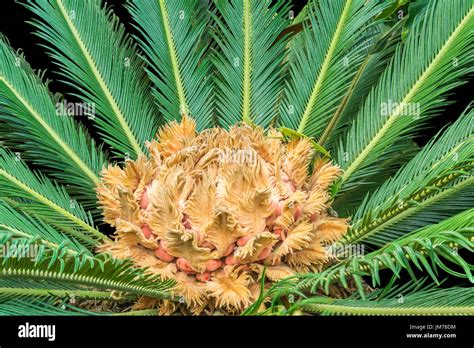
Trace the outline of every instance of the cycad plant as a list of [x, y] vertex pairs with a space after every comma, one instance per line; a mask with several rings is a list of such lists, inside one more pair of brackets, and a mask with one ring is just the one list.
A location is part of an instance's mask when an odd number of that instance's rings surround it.
[[53, 0], [23, 3], [32, 13], [31, 23], [63, 81], [73, 92], [67, 97], [50, 91], [43, 73], [33, 71], [22, 54], [11, 48], [6, 38], [0, 35], [0, 242], [3, 248], [0, 265], [0, 314], [105, 314], [284, 314], [307, 313], [336, 314], [474, 314], [472, 265], [467, 261], [474, 238], [474, 112], [471, 105], [422, 149], [411, 139], [441, 116], [451, 90], [464, 83], [473, 70], [474, 1], [470, 0], [407, 1], [311, 0], [296, 18], [289, 3], [282, 1], [234, 0], [230, 1], [140, 0], [126, 2], [135, 35], [129, 36], [111, 8], [97, 0]]

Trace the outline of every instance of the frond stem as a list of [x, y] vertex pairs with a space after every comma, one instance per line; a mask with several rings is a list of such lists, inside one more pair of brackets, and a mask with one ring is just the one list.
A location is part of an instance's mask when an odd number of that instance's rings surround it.
[[8, 294], [20, 296], [26, 296], [47, 297], [52, 296], [60, 298], [66, 298], [70, 297], [83, 298], [106, 299], [113, 299], [111, 291], [99, 291], [87, 290], [63, 289], [31, 288], [20, 288], [0, 287], [0, 294]]
[[188, 114], [188, 108], [179, 65], [178, 60], [176, 49], [171, 28], [167, 8], [164, 0], [159, 0], [159, 3], [163, 19], [163, 22], [167, 45], [171, 62], [179, 100], [180, 104], [180, 111], [184, 114]]
[[342, 33], [342, 30], [344, 26], [349, 13], [349, 10], [352, 4], [352, 0], [349, 0], [345, 2], [344, 8], [335, 31], [334, 35], [331, 40], [331, 43], [328, 50], [326, 54], [319, 74], [309, 99], [307, 103], [300, 123], [297, 132], [304, 133], [305, 128], [316, 101], [316, 99], [319, 94], [322, 87], [323, 82], [325, 78], [335, 51], [338, 41]]
[[243, 103], [242, 107], [243, 113], [243, 121], [248, 124], [252, 122], [250, 117], [251, 79], [251, 27], [252, 23], [251, 12], [251, 0], [244, 0], [244, 14], [243, 18], [244, 36], [244, 56], [243, 83]]
[[98, 83], [105, 96], [124, 131], [125, 134], [136, 154], [137, 155], [143, 154], [143, 150], [134, 135], [132, 131], [127, 123], [123, 114], [115, 99], [111, 93], [104, 80], [95, 63], [93, 58], [92, 58], [88, 49], [85, 45], [80, 35], [72, 22], [62, 1], [63, 0], [56, 0], [62, 15], [65, 20], [68, 27], [77, 43]]
[[63, 142], [61, 138], [41, 117], [28, 101], [24, 99], [16, 89], [6, 80], [4, 76], [0, 76], [0, 82], [3, 82], [6, 86], [15, 96], [26, 108], [30, 113], [41, 125], [47, 132], [57, 143], [60, 148], [64, 150], [70, 159], [79, 166], [79, 167], [92, 181], [95, 184], [99, 182], [99, 176], [91, 170], [74, 152], [67, 144]]
[[45, 280], [56, 281], [84, 286], [84, 285], [103, 289], [109, 289], [136, 294], [160, 298], [171, 298], [171, 295], [168, 294], [159, 289], [154, 289], [136, 285], [132, 285], [122, 281], [117, 281], [110, 279], [102, 279], [94, 277], [93, 275], [89, 276], [81, 274], [59, 272], [47, 271], [49, 270], [41, 271], [18, 266], [14, 268], [0, 268], [0, 277], [4, 278], [8, 278], [10, 277], [16, 279], [23, 278], [43, 281]]
[[474, 12], [474, 6], [466, 15], [443, 45], [439, 51], [429, 64], [424, 71], [404, 97], [400, 104], [398, 104], [393, 113], [389, 117], [384, 125], [370, 141], [361, 153], [356, 158], [348, 168], [346, 169], [341, 177], [341, 185], [348, 180], [348, 179], [370, 153], [379, 141], [389, 129], [403, 111], [404, 106], [409, 102], [437, 65], [441, 59], [449, 49], [452, 43], [459, 33], [469, 22]]
[[[8, 173], [4, 170], [0, 168], [0, 176], [4, 176], [5, 178], [23, 191], [27, 193], [33, 197], [38, 201], [43, 204], [49, 207], [76, 224], [93, 235], [97, 237], [102, 240], [109, 240], [106, 236], [88, 224], [65, 209], [50, 200], [41, 194], [32, 189], [27, 185]], [[93, 245], [97, 245], [97, 241], [90, 238], [86, 235], [78, 233], [76, 236], [81, 239]]]

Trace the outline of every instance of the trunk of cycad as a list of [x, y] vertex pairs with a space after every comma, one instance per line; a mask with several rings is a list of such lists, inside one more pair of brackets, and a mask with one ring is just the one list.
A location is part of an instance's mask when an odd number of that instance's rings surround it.
[[114, 243], [103, 245], [100, 250], [110, 252], [117, 258], [132, 258], [137, 265], [163, 277], [175, 279], [177, 283], [173, 294], [182, 299], [178, 303], [142, 298], [136, 308], [160, 306], [163, 314], [171, 313], [183, 305], [196, 314], [217, 310], [237, 314], [254, 301], [259, 293], [259, 278], [265, 266], [267, 282], [273, 282], [298, 272], [318, 272], [332, 257], [325, 246], [337, 241], [347, 231], [347, 220], [328, 215], [328, 186], [339, 176], [339, 169], [324, 160], [316, 158], [312, 175], [308, 174], [308, 164], [314, 158], [311, 143], [303, 138], [285, 142], [279, 133], [272, 130], [266, 136], [261, 128], [241, 125], [233, 127], [228, 131], [221, 128], [209, 129], [197, 134], [194, 121], [184, 116], [180, 124], [174, 122], [164, 127], [158, 134], [158, 140], [148, 144], [149, 158], [142, 156], [135, 161], [127, 161], [123, 169], [113, 165], [103, 171], [98, 193], [105, 221], [116, 228], [116, 239]]

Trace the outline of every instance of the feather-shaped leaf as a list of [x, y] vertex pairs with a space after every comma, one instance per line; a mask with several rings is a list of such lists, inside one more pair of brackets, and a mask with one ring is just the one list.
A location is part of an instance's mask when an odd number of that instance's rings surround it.
[[[383, 284], [379, 273], [383, 270], [390, 270], [394, 275], [394, 279], [399, 278], [401, 270], [407, 270], [413, 278], [417, 279], [412, 270], [416, 268], [423, 272], [427, 272], [438, 285], [441, 281], [439, 269], [453, 276], [467, 279], [472, 283], [474, 279], [473, 274], [474, 268], [461, 253], [464, 248], [468, 253], [473, 251], [474, 223], [474, 209], [469, 209], [433, 225], [429, 225], [407, 234], [376, 250], [366, 253], [367, 249], [358, 247], [354, 244], [340, 249], [338, 245], [331, 251], [341, 260], [319, 273], [300, 274], [279, 282], [272, 286], [268, 292], [275, 299], [292, 294], [300, 294], [307, 288], [313, 293], [324, 288], [327, 294], [328, 285], [338, 282], [347, 286], [347, 279], [365, 277], [370, 280], [374, 288]], [[365, 289], [358, 288], [360, 295], [365, 297]]]
[[276, 41], [277, 37], [287, 27], [289, 6], [280, 0], [270, 7], [270, 1], [244, 0], [236, 0], [228, 1], [216, 0], [217, 14], [213, 15], [217, 28], [214, 36], [218, 46], [215, 56], [214, 63], [218, 71], [216, 79], [216, 104], [219, 121], [221, 125], [228, 126], [244, 121], [248, 123], [252, 122], [267, 127], [277, 114], [277, 101], [282, 89], [283, 63], [286, 42], [285, 38]]
[[460, 211], [472, 207], [474, 200], [474, 175], [472, 166], [474, 150], [474, 109], [470, 108], [464, 114], [437, 139], [434, 139], [393, 177], [372, 194], [368, 195], [355, 214], [352, 228], [343, 239], [344, 243], [364, 242], [380, 246], [408, 232], [431, 223], [435, 223]]
[[[135, 267], [130, 260], [123, 261], [114, 259], [104, 254], [100, 254], [94, 257], [83, 255], [71, 257], [63, 247], [55, 248], [42, 245], [32, 257], [13, 254], [0, 255], [0, 278], [4, 281], [9, 280], [24, 281], [39, 282], [43, 282], [43, 286], [48, 283], [53, 286], [82, 286], [84, 290], [88, 288], [91, 289], [114, 290], [122, 292], [160, 298], [170, 296], [168, 291], [175, 283], [171, 280], [162, 281], [159, 276], [148, 274], [145, 269]], [[35, 246], [29, 240], [18, 241], [17, 248], [26, 248]], [[1, 238], [2, 245], [8, 242], [8, 238]]]
[[124, 27], [111, 10], [101, 6], [99, 1], [91, 0], [83, 1], [61, 0], [38, 1], [23, 4], [39, 17], [31, 22], [38, 29], [36, 34], [47, 42], [51, 56], [60, 68], [59, 72], [67, 84], [77, 89], [80, 96], [94, 107], [97, 115], [94, 119], [105, 141], [120, 153], [133, 158], [144, 151], [145, 142], [152, 139], [156, 133], [158, 120], [157, 111], [148, 92], [149, 84], [143, 69], [143, 65], [132, 39], [125, 33]]
[[420, 147], [411, 139], [409, 139], [400, 141], [391, 146], [398, 148], [398, 150], [381, 162], [377, 164], [377, 169], [373, 175], [368, 175], [365, 179], [364, 185], [360, 185], [348, 191], [345, 191], [336, 196], [332, 205], [333, 209], [338, 212], [339, 216], [349, 217], [349, 216], [353, 217], [355, 213], [368, 194], [377, 190], [385, 181], [389, 179], [404, 165], [408, 162], [420, 151]]
[[72, 254], [84, 253], [91, 255], [90, 251], [72, 236], [69, 236], [63, 232], [55, 229], [51, 226], [46, 224], [40, 220], [34, 218], [25, 214], [20, 213], [11, 207], [4, 201], [0, 199], [0, 235], [4, 234], [27, 239], [38, 241], [43, 244], [55, 247], [66, 244], [68, 245]]
[[195, 119], [199, 130], [213, 126], [213, 103], [211, 71], [211, 63], [208, 55], [209, 43], [202, 40], [208, 28], [210, 16], [206, 8], [198, 1], [176, 0], [133, 0], [128, 7], [137, 25], [140, 35], [137, 40], [146, 55], [147, 69], [148, 74], [155, 85], [154, 95], [160, 106], [161, 112], [167, 121], [179, 119], [181, 114], [186, 113]]
[[[402, 237], [379, 249], [359, 256], [355, 255], [358, 261], [354, 264], [353, 259], [345, 259], [332, 266], [320, 274], [304, 276], [298, 286], [318, 288], [324, 284], [342, 280], [341, 273], [349, 277], [360, 272], [366, 273], [372, 280], [372, 287], [381, 286], [379, 271], [385, 269], [397, 269], [397, 273], [402, 269], [408, 270], [411, 277], [416, 280], [416, 276], [412, 272], [412, 268], [417, 268], [421, 271], [426, 272], [430, 275], [434, 282], [439, 283], [440, 279], [437, 268], [441, 268], [447, 273], [460, 278], [467, 278], [472, 284], [474, 280], [472, 272], [473, 266], [468, 263], [459, 251], [464, 248], [469, 252], [473, 251], [472, 239], [474, 235], [474, 209], [470, 209], [445, 220], [437, 224], [427, 226]], [[431, 258], [431, 264], [425, 261]]]
[[360, 0], [320, 0], [317, 6], [309, 6], [310, 26], [306, 26], [303, 32], [293, 38], [290, 46], [289, 65], [289, 73], [290, 77], [285, 89], [285, 94], [282, 106], [281, 124], [285, 126], [296, 130], [308, 136], [319, 138], [350, 86], [351, 80], [367, 54], [367, 50], [372, 40], [373, 31], [368, 29], [376, 15], [386, 6], [375, 1], [367, 2]]
[[377, 172], [376, 164], [399, 150], [393, 144], [401, 138], [407, 138], [431, 116], [446, 104], [443, 93], [463, 83], [461, 77], [473, 70], [472, 41], [471, 35], [474, 24], [474, 6], [470, 0], [453, 2], [440, 0], [432, 2], [420, 21], [416, 21], [406, 41], [398, 47], [392, 60], [376, 86], [370, 93], [350, 128], [346, 137], [337, 152], [337, 161], [344, 170], [340, 184], [344, 191], [364, 183], [364, 178]]
[[17, 207], [30, 214], [34, 214], [57, 227], [63, 229], [67, 232], [88, 245], [95, 245], [100, 240], [108, 240], [106, 236], [94, 228], [92, 217], [84, 211], [83, 207], [68, 195], [64, 188], [52, 182], [45, 177], [30, 170], [21, 159], [15, 156], [2, 147], [0, 150], [0, 198], [18, 198]]
[[21, 55], [15, 53], [4, 38], [0, 36], [0, 104], [3, 108], [0, 114], [0, 121], [4, 122], [1, 138], [16, 146], [15, 148], [25, 150], [25, 156], [36, 164], [47, 166], [53, 175], [67, 185], [71, 192], [89, 208], [94, 207], [96, 202], [95, 186], [99, 181], [99, 173], [106, 162], [106, 158], [100, 148], [90, 137], [86, 130], [70, 117], [59, 114], [59, 110], [46, 86], [34, 72]]

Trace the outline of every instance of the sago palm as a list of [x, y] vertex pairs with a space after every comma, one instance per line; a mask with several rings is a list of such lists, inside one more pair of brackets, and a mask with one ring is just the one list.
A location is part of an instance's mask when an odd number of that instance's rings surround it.
[[[145, 0], [126, 2], [136, 33], [130, 37], [114, 12], [100, 1], [53, 0], [23, 3], [32, 13], [32, 23], [64, 83], [74, 90], [68, 97], [81, 101], [79, 110], [60, 94], [51, 92], [42, 73], [34, 72], [22, 54], [11, 48], [6, 38], [0, 35], [0, 242], [3, 247], [0, 266], [0, 314], [14, 314], [248, 314], [474, 314], [472, 265], [466, 260], [474, 239], [474, 112], [471, 105], [448, 127], [443, 129], [421, 150], [411, 139], [442, 113], [452, 89], [464, 83], [473, 70], [474, 4], [472, 0], [415, 2], [403, 1], [328, 0], [310, 1], [297, 18], [286, 1], [235, 0], [231, 1]], [[457, 279], [456, 286], [445, 286], [444, 278]], [[402, 7], [409, 15], [399, 16]]]

